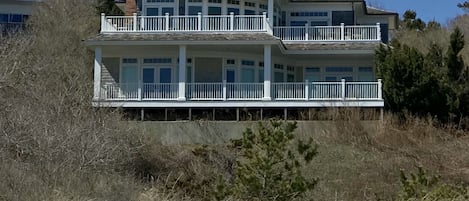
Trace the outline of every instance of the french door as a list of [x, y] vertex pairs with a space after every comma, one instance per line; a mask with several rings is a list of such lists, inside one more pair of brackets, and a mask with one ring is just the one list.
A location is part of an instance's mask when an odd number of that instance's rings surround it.
[[167, 97], [174, 90], [175, 90], [171, 83], [172, 81], [172, 68], [169, 66], [142, 66], [142, 90], [143, 98], [155, 99]]

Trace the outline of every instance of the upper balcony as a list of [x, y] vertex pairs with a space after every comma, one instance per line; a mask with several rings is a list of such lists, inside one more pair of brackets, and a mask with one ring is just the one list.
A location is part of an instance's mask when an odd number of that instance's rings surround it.
[[377, 42], [381, 40], [381, 35], [380, 24], [372, 25], [346, 26], [342, 24], [339, 26], [308, 26], [308, 23], [304, 26], [279, 26], [271, 27], [266, 14], [260, 15], [202, 15], [200, 14], [193, 16], [171, 16], [167, 14], [164, 16], [138, 16], [135, 14], [132, 16], [106, 16], [103, 14], [101, 18], [101, 33], [188, 33], [217, 33], [224, 32], [228, 33], [239, 32], [266, 33], [270, 34], [286, 42], [367, 42], [365, 41]]

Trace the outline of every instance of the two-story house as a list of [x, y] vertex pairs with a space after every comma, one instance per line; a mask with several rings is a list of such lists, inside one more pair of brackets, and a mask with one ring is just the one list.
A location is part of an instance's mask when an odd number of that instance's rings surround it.
[[375, 49], [382, 43], [387, 43], [397, 22], [397, 14], [368, 7], [364, 0], [142, 0], [138, 12], [130, 16], [101, 16], [101, 33], [85, 42], [95, 51], [94, 74], [94, 92], [93, 105], [97, 107], [158, 108], [286, 108], [349, 107], [363, 107], [382, 108], [384, 104], [381, 82], [375, 75], [376, 70], [374, 64]]

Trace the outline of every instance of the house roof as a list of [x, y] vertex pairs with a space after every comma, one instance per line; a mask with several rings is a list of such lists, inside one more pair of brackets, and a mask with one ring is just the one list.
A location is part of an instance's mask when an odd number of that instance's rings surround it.
[[342, 43], [338, 42], [334, 42], [332, 43], [314, 43], [288, 44], [284, 44], [285, 49], [288, 50], [373, 50], [379, 47], [380, 43], [376, 42], [344, 42]]
[[395, 15], [398, 13], [394, 12], [393, 12], [377, 8], [373, 7], [367, 6], [367, 14], [374, 15]]
[[87, 40], [86, 43], [90, 44], [104, 42], [120, 41], [139, 42], [151, 41], [160, 42], [169, 42], [173, 41], [178, 42], [198, 42], [196, 41], [206, 42], [213, 41], [211, 42], [242, 41], [246, 41], [246, 43], [251, 43], [254, 41], [261, 42], [276, 42], [279, 40], [273, 36], [266, 33], [138, 33], [118, 33], [114, 34], [100, 34], [94, 37]]

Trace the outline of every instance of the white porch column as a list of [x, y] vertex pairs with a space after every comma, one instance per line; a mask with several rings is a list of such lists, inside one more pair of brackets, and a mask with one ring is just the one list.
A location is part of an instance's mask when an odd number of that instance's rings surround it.
[[271, 50], [271, 45], [264, 45], [264, 95], [263, 99], [266, 100], [271, 100], [271, 78], [272, 70], [271, 65], [272, 67]]
[[95, 47], [95, 51], [94, 68], [94, 91], [93, 100], [97, 101], [98, 100], [102, 97], [100, 97], [101, 87], [101, 77], [102, 59], [102, 48], [100, 47]]
[[274, 0], [268, 0], [268, 12], [269, 24], [273, 29], [274, 23]]
[[178, 76], [178, 80], [179, 84], [178, 89], [178, 100], [181, 101], [185, 101], [186, 99], [185, 95], [186, 77], [186, 60], [187, 62], [186, 53], [186, 49], [187, 49], [186, 45], [180, 45], [179, 48], [179, 57]]

